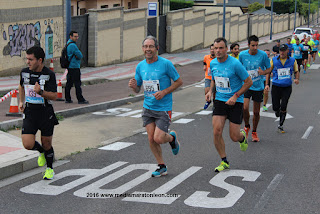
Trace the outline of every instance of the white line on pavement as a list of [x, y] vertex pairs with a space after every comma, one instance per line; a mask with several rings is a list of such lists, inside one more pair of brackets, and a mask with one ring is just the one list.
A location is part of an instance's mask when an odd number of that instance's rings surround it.
[[313, 126], [309, 126], [308, 128], [302, 137], [302, 139], [307, 139], [311, 132], [313, 128]]
[[107, 150], [118, 151], [125, 148], [135, 144], [136, 143], [124, 142], [115, 142], [115, 143], [102, 147], [98, 148], [101, 150]]
[[[43, 167], [39, 167], [41, 168], [37, 168], [24, 172], [21, 173], [4, 179], [0, 181], [0, 188], [1, 188], [8, 185], [12, 184], [16, 182], [43, 172], [45, 168]], [[70, 162], [69, 160], [63, 160], [61, 161], [55, 161], [53, 166], [56, 167], [57, 167]]]
[[253, 212], [254, 214], [258, 213], [263, 210], [264, 207], [270, 198], [272, 194], [272, 193], [276, 188], [279, 184], [282, 179], [283, 179], [284, 175], [282, 174], [277, 174], [271, 182], [267, 188], [264, 192], [259, 201], [255, 206]]
[[186, 124], [194, 120], [195, 119], [185, 119], [183, 118], [178, 120], [173, 122], [173, 123]]

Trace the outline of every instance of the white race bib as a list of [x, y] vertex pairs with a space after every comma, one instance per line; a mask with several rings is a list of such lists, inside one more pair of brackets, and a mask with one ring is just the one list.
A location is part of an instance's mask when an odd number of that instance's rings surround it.
[[248, 73], [250, 76], [253, 82], [254, 82], [260, 79], [260, 76], [258, 72], [258, 69], [253, 69], [255, 70], [249, 70]]
[[221, 93], [231, 93], [232, 91], [230, 86], [230, 82], [229, 78], [225, 77], [215, 77], [215, 82], [216, 90]]
[[290, 68], [281, 68], [277, 70], [278, 75], [278, 79], [280, 80], [285, 79], [290, 79]]
[[298, 50], [296, 50], [295, 53], [296, 56], [299, 56], [300, 55], [300, 51]]
[[44, 98], [42, 97], [34, 91], [34, 85], [24, 85], [25, 93], [25, 102], [35, 104], [44, 104]]
[[160, 85], [159, 80], [144, 80], [143, 83], [144, 88], [144, 92], [145, 96], [149, 96], [149, 97], [153, 96], [153, 94], [160, 90]]

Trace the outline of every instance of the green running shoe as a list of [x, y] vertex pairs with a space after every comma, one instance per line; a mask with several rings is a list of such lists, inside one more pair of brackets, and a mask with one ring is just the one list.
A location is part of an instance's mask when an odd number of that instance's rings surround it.
[[307, 64], [307, 67], [310, 67], [310, 64]]
[[44, 166], [46, 163], [46, 161], [44, 153], [40, 153], [39, 157], [38, 158], [38, 166]]
[[48, 167], [49, 168], [46, 168], [45, 172], [42, 174], [44, 174], [43, 177], [44, 180], [52, 180], [54, 176], [55, 172], [54, 174], [54, 170]]
[[219, 172], [226, 169], [229, 169], [230, 165], [230, 164], [225, 163], [227, 162], [221, 161], [220, 165], [219, 166], [215, 168], [215, 172]]
[[268, 111], [268, 108], [265, 106], [263, 106], [263, 111]]
[[243, 142], [241, 144], [240, 142], [240, 147], [241, 151], [246, 151], [248, 147], [247, 139], [246, 136], [246, 132], [243, 130], [241, 130], [241, 132], [245, 138]]

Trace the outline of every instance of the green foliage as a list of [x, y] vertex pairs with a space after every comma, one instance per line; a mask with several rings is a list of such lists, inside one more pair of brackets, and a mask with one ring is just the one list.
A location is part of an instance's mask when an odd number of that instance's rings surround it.
[[255, 2], [251, 4], [248, 6], [248, 12], [251, 13], [258, 10], [265, 7], [263, 6], [265, 5], [258, 3], [260, 2]]
[[[290, 13], [294, 13], [295, 9], [295, 0], [275, 0], [273, 4], [273, 9], [275, 13], [280, 14]], [[310, 1], [306, 0], [297, 0], [297, 13], [298, 13], [306, 18], [308, 17], [309, 4], [308, 2]], [[311, 1], [310, 8], [310, 14], [315, 13], [317, 12], [318, 6], [318, 2], [316, 1]], [[271, 8], [267, 8], [270, 10], [271, 10]]]
[[192, 8], [194, 4], [194, 2], [193, 1], [177, 0], [170, 0], [170, 10], [177, 10], [185, 8]]
[[55, 114], [58, 121], [63, 121], [64, 119], [65, 118], [61, 115], [56, 113], [57, 114]]

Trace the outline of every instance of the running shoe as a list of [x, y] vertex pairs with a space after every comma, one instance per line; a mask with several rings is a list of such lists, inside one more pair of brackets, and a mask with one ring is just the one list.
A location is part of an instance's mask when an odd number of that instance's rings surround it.
[[307, 63], [307, 67], [310, 67], [310, 65], [311, 64]]
[[264, 105], [263, 107], [263, 111], [268, 111], [268, 108]]
[[46, 163], [46, 161], [44, 153], [40, 153], [39, 157], [38, 158], [38, 166], [44, 166]]
[[179, 153], [180, 145], [180, 144], [177, 138], [177, 133], [175, 131], [171, 131], [170, 134], [171, 135], [176, 139], [172, 142], [170, 142], [170, 145], [172, 149], [173, 154], [176, 155]]
[[303, 72], [305, 75], [306, 71], [306, 70], [304, 70]]
[[152, 173], [152, 177], [158, 177], [162, 176], [167, 175], [167, 167], [166, 166], [161, 168], [159, 165], [159, 168], [153, 172]]
[[252, 132], [252, 141], [255, 142], [259, 142], [260, 140], [258, 137], [257, 132]]
[[283, 130], [283, 126], [278, 125], [278, 132], [281, 133], [285, 133], [284, 128]]
[[204, 110], [206, 110], [209, 106], [211, 103], [211, 101], [207, 102], [206, 102], [204, 106]]
[[246, 136], [247, 139], [249, 134], [250, 128], [249, 126], [249, 128], [245, 127], [244, 127], [243, 131], [244, 129]]
[[48, 167], [49, 168], [46, 168], [45, 172], [43, 174], [43, 179], [46, 180], [52, 180], [54, 176], [55, 172], [54, 174], [54, 170]]
[[225, 163], [227, 162], [221, 161], [220, 165], [219, 166], [215, 168], [215, 172], [220, 172], [226, 169], [229, 169], [230, 165], [230, 164]]
[[241, 144], [240, 142], [240, 147], [241, 151], [246, 151], [248, 147], [247, 139], [246, 136], [246, 132], [243, 130], [241, 130], [241, 132], [245, 138]]

